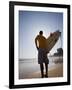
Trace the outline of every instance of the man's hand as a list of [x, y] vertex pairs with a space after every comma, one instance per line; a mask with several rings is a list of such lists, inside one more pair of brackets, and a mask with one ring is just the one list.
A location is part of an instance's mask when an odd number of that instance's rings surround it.
[[37, 49], [38, 50], [39, 50], [38, 46]]

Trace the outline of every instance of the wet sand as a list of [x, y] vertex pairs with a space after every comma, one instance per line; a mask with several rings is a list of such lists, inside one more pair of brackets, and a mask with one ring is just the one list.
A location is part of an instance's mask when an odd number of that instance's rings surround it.
[[50, 78], [51, 77], [63, 77], [63, 63], [61, 64], [59, 64], [54, 68], [50, 70], [49, 71], [48, 73], [50, 74], [48, 74]]
[[[23, 63], [23, 62], [22, 63], [19, 63], [20, 66], [19, 66], [19, 79], [31, 79], [31, 78], [41, 78], [41, 72], [40, 72], [40, 68], [38, 63], [27, 63], [27, 65], [26, 65], [26, 63]], [[49, 68], [48, 68], [48, 78], [52, 78], [52, 77], [63, 77], [63, 63], [56, 63], [51, 66], [50, 67], [48, 66]], [[29, 65], [27, 66], [27, 65]]]
[[[63, 77], [63, 64], [61, 63], [62, 64], [57, 64], [57, 65], [48, 70], [48, 78], [57, 77]], [[28, 78], [41, 78], [41, 76], [40, 71], [36, 71], [38, 72], [35, 72], [28, 76]]]

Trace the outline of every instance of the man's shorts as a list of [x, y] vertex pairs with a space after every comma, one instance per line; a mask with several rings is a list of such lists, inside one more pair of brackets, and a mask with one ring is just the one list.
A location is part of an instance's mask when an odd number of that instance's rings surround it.
[[46, 49], [40, 48], [38, 50], [38, 64], [43, 64], [44, 63], [49, 64], [49, 61], [47, 55]]

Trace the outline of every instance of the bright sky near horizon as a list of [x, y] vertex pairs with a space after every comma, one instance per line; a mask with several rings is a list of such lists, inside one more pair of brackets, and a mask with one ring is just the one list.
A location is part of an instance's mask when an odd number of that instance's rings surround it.
[[50, 33], [55, 31], [58, 30], [62, 33], [61, 36], [61, 40], [59, 39], [55, 46], [53, 48], [50, 52], [50, 54], [52, 54], [56, 52], [57, 48], [61, 48], [59, 47], [63, 46], [63, 41], [62, 43], [63, 39], [62, 40], [63, 36], [63, 13], [53, 12], [48, 12], [32, 11], [19, 11], [19, 58], [37, 58], [37, 50], [35, 44], [35, 38], [39, 33], [40, 29], [41, 30], [44, 32], [44, 36], [47, 38], [50, 34]]

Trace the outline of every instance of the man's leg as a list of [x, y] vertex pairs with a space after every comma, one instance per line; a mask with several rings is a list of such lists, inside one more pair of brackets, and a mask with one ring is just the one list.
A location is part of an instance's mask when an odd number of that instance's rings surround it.
[[43, 64], [40, 64], [41, 76], [43, 79], [44, 75], [44, 71], [43, 73], [44, 69]]
[[45, 67], [46, 71], [45, 77], [48, 77], [48, 65], [49, 64], [45, 63]]

